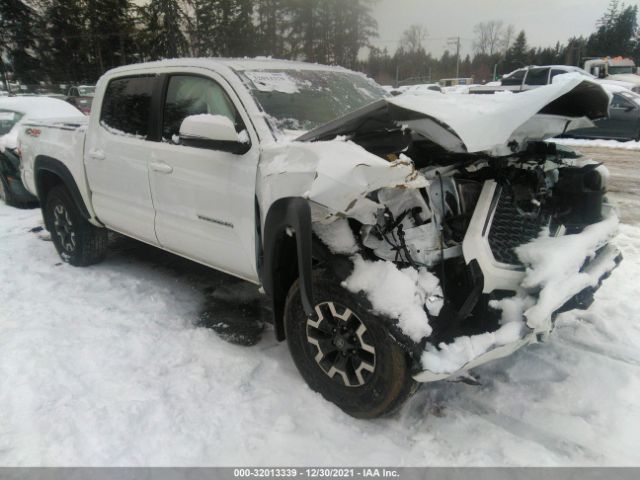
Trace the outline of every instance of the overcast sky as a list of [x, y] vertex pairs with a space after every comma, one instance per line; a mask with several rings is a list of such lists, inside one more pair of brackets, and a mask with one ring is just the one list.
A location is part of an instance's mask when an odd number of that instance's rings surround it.
[[[372, 40], [373, 44], [381, 48], [387, 47], [392, 54], [395, 50], [404, 30], [411, 24], [420, 24], [426, 27], [428, 34], [424, 47], [438, 56], [446, 49], [446, 38], [459, 35], [462, 39], [462, 54], [472, 53], [473, 27], [479, 22], [490, 20], [502, 20], [506, 24], [513, 24], [516, 31], [525, 30], [529, 44], [533, 46], [553, 46], [557, 41], [564, 42], [572, 36], [587, 35], [595, 29], [595, 24], [607, 8], [610, 0], [380, 0], [373, 12], [379, 24], [379, 38]], [[640, 0], [625, 0], [626, 5], [640, 5]]]

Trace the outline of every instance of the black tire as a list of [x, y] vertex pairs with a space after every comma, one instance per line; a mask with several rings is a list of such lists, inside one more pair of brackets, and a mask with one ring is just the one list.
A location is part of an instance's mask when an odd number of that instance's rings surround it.
[[[348, 414], [357, 418], [374, 418], [393, 413], [408, 399], [415, 390], [416, 384], [411, 375], [408, 355], [389, 334], [381, 319], [370, 313], [358, 298], [340, 286], [340, 282], [320, 272], [314, 272], [313, 287], [314, 302], [324, 316], [321, 320], [317, 314], [308, 322], [301, 303], [298, 281], [294, 283], [289, 292], [285, 308], [285, 328], [289, 348], [295, 364], [310, 388], [320, 393], [327, 400], [335, 404]], [[333, 310], [349, 320], [337, 320], [342, 327], [364, 325], [366, 331], [348, 340], [347, 349], [355, 348], [346, 353], [342, 350], [331, 351], [318, 362], [315, 358], [323, 353], [320, 344], [314, 345], [309, 340], [322, 342], [327, 351], [336, 347], [339, 333], [323, 332], [334, 319], [329, 320], [332, 311], [329, 304], [333, 304]], [[329, 365], [336, 367], [332, 359], [344, 362], [342, 373], [328, 375], [332, 371]], [[363, 358], [374, 367], [373, 372], [361, 368]], [[361, 375], [355, 375], [356, 365]], [[343, 339], [352, 334], [345, 332]], [[376, 351], [363, 351], [372, 347]], [[339, 343], [344, 348], [344, 340]]]
[[51, 238], [62, 260], [74, 266], [88, 266], [102, 261], [106, 255], [107, 245], [107, 229], [96, 227], [87, 221], [81, 214], [67, 189], [63, 186], [56, 186], [51, 189], [46, 198], [44, 212], [45, 223], [51, 234]]
[[9, 187], [9, 185], [4, 175], [0, 172], [0, 200], [4, 201], [5, 204], [9, 206], [17, 206], [17, 202], [15, 201], [14, 196]]

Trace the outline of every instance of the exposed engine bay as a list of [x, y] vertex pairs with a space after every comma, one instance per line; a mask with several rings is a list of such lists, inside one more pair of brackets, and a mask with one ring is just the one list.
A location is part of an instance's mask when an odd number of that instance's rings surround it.
[[[546, 230], [553, 236], [580, 232], [585, 226], [602, 221], [602, 205], [606, 187], [605, 178], [599, 165], [579, 158], [572, 152], [556, 148], [555, 144], [530, 144], [529, 150], [507, 158], [460, 156], [454, 161], [447, 156], [442, 166], [436, 162], [419, 170], [429, 182], [425, 187], [414, 189], [383, 188], [370, 194], [368, 198], [385, 207], [377, 211], [375, 224], [367, 225], [350, 218], [349, 224], [363, 256], [371, 260], [380, 259], [391, 261], [400, 268], [426, 268], [438, 277], [445, 300], [443, 308], [429, 321], [434, 327], [433, 342], [448, 341], [460, 335], [470, 335], [498, 328], [498, 316], [488, 308], [488, 303], [493, 299], [515, 294], [525, 268], [514, 249], [533, 240]], [[492, 279], [485, 285], [482, 271], [475, 254], [479, 242], [487, 242], [494, 265], [514, 274], [503, 281]], [[482, 224], [483, 234], [478, 238], [467, 233], [474, 217]], [[411, 144], [399, 157], [406, 158], [420, 153], [421, 148]], [[478, 208], [481, 197], [488, 209]], [[419, 157], [413, 164], [425, 163]], [[485, 198], [491, 198], [488, 206]]]
[[[437, 380], [507, 354], [550, 333], [556, 314], [572, 308], [587, 308], [602, 281], [621, 259], [618, 251], [607, 244], [617, 228], [617, 217], [605, 201], [607, 171], [604, 167], [544, 139], [607, 114], [608, 98], [600, 88], [579, 78], [517, 96], [514, 101], [502, 97], [493, 104], [487, 97], [475, 99], [477, 112], [465, 110], [445, 96], [412, 98], [402, 96], [388, 102], [379, 102], [309, 132], [293, 142], [265, 151], [267, 160], [258, 168], [264, 179], [258, 192], [263, 205], [276, 196], [303, 195], [311, 206], [314, 235], [336, 256], [347, 258], [354, 270], [342, 281], [347, 290], [365, 295], [376, 312], [392, 320], [391, 332], [417, 358], [418, 381]], [[478, 125], [494, 119], [500, 127]], [[552, 257], [560, 268], [547, 265]], [[407, 285], [401, 292], [393, 282]]]

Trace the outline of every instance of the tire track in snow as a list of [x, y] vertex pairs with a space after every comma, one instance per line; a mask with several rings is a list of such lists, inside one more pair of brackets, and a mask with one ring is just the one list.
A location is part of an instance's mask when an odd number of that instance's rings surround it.
[[576, 451], [584, 458], [589, 458], [594, 464], [598, 463], [598, 459], [602, 457], [600, 453], [586, 445], [541, 429], [535, 425], [526, 422], [506, 413], [499, 413], [484, 402], [475, 398], [460, 398], [455, 407], [474, 415], [487, 422], [514, 436], [533, 442], [554, 453], [559, 453], [569, 458], [576, 458]]

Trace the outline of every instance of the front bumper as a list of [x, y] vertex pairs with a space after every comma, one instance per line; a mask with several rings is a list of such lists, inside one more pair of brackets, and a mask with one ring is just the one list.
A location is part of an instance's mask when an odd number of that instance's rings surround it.
[[[477, 262], [484, 277], [483, 294], [490, 294], [495, 291], [512, 291], [514, 300], [521, 301], [523, 306], [516, 319], [506, 320], [496, 332], [489, 332], [472, 337], [458, 337], [451, 344], [439, 345], [438, 349], [430, 345], [420, 359], [416, 361], [414, 379], [419, 382], [430, 382], [458, 376], [471, 369], [490, 361], [508, 356], [527, 344], [536, 343], [546, 338], [553, 329], [555, 317], [560, 313], [575, 309], [587, 309], [593, 301], [594, 293], [622, 260], [621, 252], [609, 242], [615, 233], [618, 223], [617, 214], [611, 206], [603, 205], [603, 220], [587, 227], [580, 233], [547, 239], [543, 249], [539, 250], [544, 258], [562, 266], [563, 276], [547, 278], [547, 284], [531, 283], [537, 273], [535, 267], [526, 269], [522, 266], [504, 263], [499, 254], [494, 255], [496, 244], [491, 245], [490, 233], [493, 229], [496, 208], [495, 195], [495, 182], [486, 182], [463, 243], [464, 258], [468, 262]], [[568, 247], [575, 254], [563, 255]], [[537, 242], [535, 234], [530, 241]], [[510, 329], [506, 336], [504, 329]]]
[[520, 339], [504, 344], [495, 346], [471, 359], [454, 371], [435, 372], [425, 369], [414, 375], [414, 379], [419, 382], [430, 382], [457, 377], [474, 368], [494, 360], [506, 357], [528, 344], [537, 343], [548, 335], [553, 328], [553, 320], [557, 314], [574, 309], [586, 309], [591, 305], [594, 293], [599, 289], [603, 282], [619, 264], [622, 259], [622, 255], [618, 249], [610, 244], [599, 250], [596, 256], [586, 264], [581, 272], [596, 280], [590, 285], [577, 292], [564, 291], [562, 295], [569, 299], [562, 304], [558, 304], [547, 324], [534, 327], [529, 326], [525, 314], [524, 322], [528, 324], [523, 330]]

